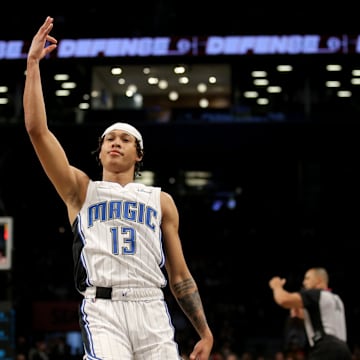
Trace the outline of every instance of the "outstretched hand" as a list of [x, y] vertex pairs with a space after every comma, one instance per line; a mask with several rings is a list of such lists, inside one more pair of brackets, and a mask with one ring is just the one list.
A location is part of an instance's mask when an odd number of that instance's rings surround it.
[[45, 21], [36, 34], [33, 38], [28, 54], [28, 58], [31, 59], [40, 60], [56, 49], [57, 45], [57, 40], [53, 36], [49, 35], [53, 27], [53, 23], [54, 19], [52, 17], [48, 16]]

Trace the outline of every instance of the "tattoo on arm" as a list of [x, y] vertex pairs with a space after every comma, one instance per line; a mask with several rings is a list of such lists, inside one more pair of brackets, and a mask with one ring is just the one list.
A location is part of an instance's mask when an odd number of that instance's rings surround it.
[[200, 333], [207, 325], [206, 317], [205, 316], [201, 299], [195, 283], [193, 279], [189, 279], [174, 285], [174, 290], [176, 294], [177, 301], [184, 312], [188, 317], [194, 326], [196, 330]]
[[191, 278], [188, 279], [183, 281], [179, 283], [173, 285], [173, 288], [176, 294], [176, 298], [180, 298], [189, 293], [189, 290], [193, 290], [197, 288], [196, 287], [195, 281]]

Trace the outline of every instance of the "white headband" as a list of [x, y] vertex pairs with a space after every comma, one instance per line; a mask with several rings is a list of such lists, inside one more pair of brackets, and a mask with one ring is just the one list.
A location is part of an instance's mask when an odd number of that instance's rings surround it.
[[114, 130], [121, 130], [126, 132], [133, 136], [139, 141], [140, 147], [143, 151], [143, 141], [142, 136], [138, 130], [136, 128], [129, 124], [120, 122], [117, 122], [107, 128], [103, 133], [101, 137], [103, 137], [110, 132]]

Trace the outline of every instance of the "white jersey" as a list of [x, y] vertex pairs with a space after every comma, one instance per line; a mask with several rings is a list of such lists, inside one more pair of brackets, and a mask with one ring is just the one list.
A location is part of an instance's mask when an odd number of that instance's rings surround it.
[[133, 182], [123, 186], [115, 182], [99, 181], [90, 181], [88, 187], [85, 201], [72, 227], [74, 238], [73, 248], [75, 285], [80, 293], [84, 294], [87, 287], [137, 288], [163, 288], [166, 284], [166, 279], [162, 270], [165, 262], [161, 238], [161, 221], [160, 188]]

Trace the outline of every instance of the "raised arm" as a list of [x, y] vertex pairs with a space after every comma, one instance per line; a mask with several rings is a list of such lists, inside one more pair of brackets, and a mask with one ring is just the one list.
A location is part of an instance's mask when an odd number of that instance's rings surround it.
[[52, 132], [48, 129], [46, 111], [40, 71], [40, 61], [57, 48], [57, 40], [49, 34], [53, 28], [53, 18], [47, 17], [45, 21], [33, 38], [28, 54], [27, 60], [26, 75], [23, 98], [25, 125], [32, 144], [44, 170], [60, 196], [68, 206], [70, 217], [70, 221], [72, 221], [84, 194], [86, 182], [86, 177], [84, 173], [70, 166], [66, 155], [61, 145]]
[[163, 217], [162, 224], [162, 231], [164, 239], [166, 258], [166, 267], [169, 279], [169, 284], [171, 291], [184, 313], [188, 318], [199, 335], [201, 339], [195, 346], [193, 351], [190, 355], [190, 360], [208, 360], [213, 346], [213, 335], [208, 325], [199, 292], [196, 283], [189, 270], [185, 260], [179, 235], [179, 217], [177, 208], [172, 198], [169, 194], [162, 192], [161, 199]]
[[303, 302], [301, 296], [299, 292], [289, 292], [283, 288], [286, 282], [286, 279], [276, 276], [271, 278], [269, 282], [269, 286], [273, 292], [273, 297], [275, 302], [282, 307], [288, 309], [299, 309], [303, 308]]

